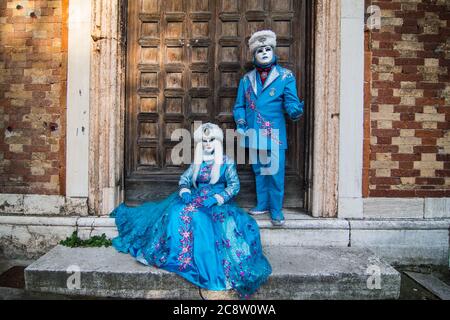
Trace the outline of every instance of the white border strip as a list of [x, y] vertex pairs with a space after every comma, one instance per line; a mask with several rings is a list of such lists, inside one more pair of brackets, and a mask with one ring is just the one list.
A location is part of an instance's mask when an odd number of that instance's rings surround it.
[[364, 98], [364, 1], [358, 0], [341, 0], [341, 59], [340, 104], [340, 131], [339, 164], [339, 205], [338, 214], [339, 218], [363, 218], [362, 184], [363, 152], [363, 130], [364, 112], [363, 108]]
[[91, 25], [91, 0], [78, 0], [69, 2], [68, 45], [68, 77], [67, 100], [67, 133], [66, 190], [68, 197], [88, 197], [88, 170], [89, 148], [89, 103], [90, 81]]

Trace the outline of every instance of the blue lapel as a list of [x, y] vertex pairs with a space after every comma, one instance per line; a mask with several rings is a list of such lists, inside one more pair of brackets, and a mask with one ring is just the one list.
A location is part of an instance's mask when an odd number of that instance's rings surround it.
[[[260, 93], [261, 93], [267, 88], [280, 76], [280, 72], [278, 70], [278, 66], [274, 66], [274, 67], [271, 71]], [[257, 72], [256, 69], [255, 69], [250, 72], [247, 75], [253, 90], [256, 97], [258, 97], [258, 87], [262, 87], [260, 86], [262, 85], [258, 86]]]
[[256, 69], [255, 69], [253, 70], [247, 74], [247, 76], [249, 80], [255, 95], [256, 97], [258, 94], [257, 86]]

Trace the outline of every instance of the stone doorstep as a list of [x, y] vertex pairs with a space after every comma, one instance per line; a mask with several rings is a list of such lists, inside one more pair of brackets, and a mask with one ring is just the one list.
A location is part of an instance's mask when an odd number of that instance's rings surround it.
[[[118, 253], [114, 248], [68, 248], [59, 245], [25, 269], [26, 289], [35, 292], [56, 293], [60, 294], [137, 299], [200, 299], [204, 297], [215, 297], [210, 291], [202, 290], [202, 297], [198, 288], [177, 275], [157, 268], [142, 265], [129, 255]], [[318, 247], [305, 248], [285, 247], [286, 248], [265, 247], [264, 251], [272, 266], [273, 272], [269, 279], [252, 298], [258, 300], [269, 299], [291, 300], [324, 299], [330, 300], [341, 299], [398, 299], [400, 291], [400, 273], [366, 249]], [[68, 279], [73, 273], [67, 272], [68, 267], [80, 269], [80, 290], [67, 288]], [[374, 274], [380, 274], [380, 289], [368, 289], [369, 277]], [[215, 295], [223, 300], [227, 293]], [[228, 293], [228, 298], [236, 298]]]
[[[310, 246], [348, 246], [349, 242], [349, 221], [333, 219], [314, 219], [309, 216], [287, 213], [285, 226], [281, 227], [273, 227], [268, 216], [263, 216], [255, 217], [260, 228], [263, 245], [268, 246], [282, 245], [285, 246], [295, 246], [299, 245]], [[0, 232], [3, 225], [6, 232], [13, 232], [12, 230], [7, 231], [5, 226], [15, 226], [17, 227], [15, 232], [19, 232], [20, 227], [25, 228], [32, 231], [36, 229], [40, 234], [44, 232], [43, 229], [54, 227], [53, 230], [56, 234], [57, 228], [61, 229], [61, 233], [62, 239], [70, 235], [73, 231], [77, 230], [80, 238], [86, 239], [92, 236], [106, 234], [107, 237], [112, 238], [117, 236], [117, 230], [114, 218], [104, 217], [44, 217], [40, 216], [34, 217], [26, 216], [0, 216]]]

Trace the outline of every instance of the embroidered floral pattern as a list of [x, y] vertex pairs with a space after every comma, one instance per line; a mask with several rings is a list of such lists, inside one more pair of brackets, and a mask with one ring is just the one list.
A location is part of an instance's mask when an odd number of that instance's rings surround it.
[[[222, 262], [227, 283], [232, 287], [230, 288], [236, 289], [238, 283], [242, 290], [241, 284], [246, 282], [247, 279], [254, 277], [252, 271], [247, 267], [252, 264], [252, 254], [248, 252], [241, 248], [232, 248], [229, 243], [229, 240], [223, 239], [222, 241], [222, 247], [228, 249], [228, 255], [234, 263], [235, 268], [232, 268], [232, 264], [233, 265], [229, 259], [223, 259]], [[241, 295], [241, 298], [245, 299], [249, 297], [248, 295]], [[216, 242], [216, 245], [219, 249], [221, 246], [220, 244]], [[253, 258], [257, 257], [256, 253], [254, 252]], [[245, 287], [246, 291], [249, 288]]]
[[192, 265], [192, 257], [193, 239], [192, 226], [191, 228], [192, 216], [193, 212], [195, 212], [197, 208], [194, 204], [189, 204], [184, 207], [180, 214], [181, 216], [182, 224], [179, 230], [179, 233], [181, 237], [180, 241], [180, 245], [181, 249], [178, 255], [179, 270], [182, 271], [186, 270], [188, 267]]
[[288, 78], [293, 77], [293, 73], [289, 70], [285, 70], [283, 71], [282, 80], [284, 80]]
[[222, 239], [222, 244], [223, 242], [224, 247], [229, 248], [227, 249], [231, 248], [231, 244], [229, 239]]
[[274, 142], [282, 146], [282, 142], [273, 134], [273, 123], [269, 121], [266, 120], [261, 114], [257, 108], [255, 102], [252, 98], [252, 89], [249, 85], [249, 87], [246, 92], [245, 96], [250, 109], [254, 112], [255, 112], [257, 119], [257, 123], [262, 131], [263, 129], [262, 135], [271, 138]]
[[257, 254], [258, 250], [258, 245], [256, 241], [253, 241], [251, 244], [251, 246], [253, 254]]
[[[192, 221], [192, 216], [199, 208], [203, 206], [203, 202], [207, 199], [210, 192], [210, 187], [206, 186], [198, 191], [198, 196], [196, 196], [190, 204], [184, 206], [180, 213], [180, 218], [182, 222], [182, 225], [179, 230], [179, 233], [181, 237], [180, 242], [180, 250], [178, 256], [179, 270], [183, 271], [192, 266], [193, 256], [193, 235], [191, 223]], [[210, 180], [212, 164], [201, 168], [199, 175], [199, 182], [206, 182]]]
[[[151, 257], [152, 257], [152, 260], [156, 266], [160, 266], [166, 262], [167, 258], [166, 253], [167, 255], [166, 249], [166, 245], [167, 243], [164, 237], [160, 237], [158, 241], [154, 244]], [[157, 256], [161, 255], [159, 258]]]
[[211, 163], [212, 164], [207, 164], [207, 165], [202, 167], [200, 170], [198, 178], [197, 178], [199, 182], [204, 183], [206, 183], [210, 181], [211, 177], [211, 171], [213, 164]]
[[162, 238], [160, 238], [158, 242], [157, 242], [155, 246], [155, 250], [158, 250], [166, 244], [166, 241]]
[[[180, 241], [181, 249], [178, 255], [179, 269], [181, 271], [185, 270], [191, 265], [192, 259], [192, 253], [193, 237], [191, 227], [189, 223], [185, 223], [179, 230], [181, 237]], [[192, 211], [183, 210], [181, 215], [187, 215], [192, 213]]]
[[243, 256], [244, 252], [241, 250], [236, 250], [236, 255], [239, 259], [240, 258]]
[[225, 220], [225, 213], [221, 212], [216, 212], [214, 213], [213, 214], [213, 221], [215, 222], [219, 222], [223, 223]]
[[234, 232], [236, 237], [238, 238], [243, 236], [243, 233], [241, 232], [236, 228], [235, 227]]

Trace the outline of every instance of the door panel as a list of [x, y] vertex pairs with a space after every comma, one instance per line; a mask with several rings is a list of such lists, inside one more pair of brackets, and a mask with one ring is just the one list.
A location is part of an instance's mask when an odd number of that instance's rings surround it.
[[[247, 46], [248, 39], [254, 31], [271, 28], [279, 35], [277, 52], [280, 64], [294, 71], [299, 79], [304, 79], [304, 58], [301, 53], [304, 48], [304, 37], [305, 33], [300, 22], [305, 13], [303, 1], [283, 0], [141, 0], [128, 2], [127, 113], [126, 140], [126, 198], [128, 202], [140, 202], [163, 197], [176, 189], [176, 181], [186, 166], [175, 166], [170, 159], [170, 153], [176, 142], [170, 142], [170, 136], [174, 129], [181, 128], [192, 130], [194, 121], [210, 121], [219, 124], [223, 129], [234, 128], [232, 111], [240, 78], [252, 68], [252, 58]], [[303, 122], [295, 124], [288, 121], [289, 146], [287, 163], [286, 207], [301, 207], [303, 202]], [[240, 200], [242, 205], [251, 205], [254, 201], [254, 179], [249, 165], [243, 165], [238, 167], [242, 185]]]

